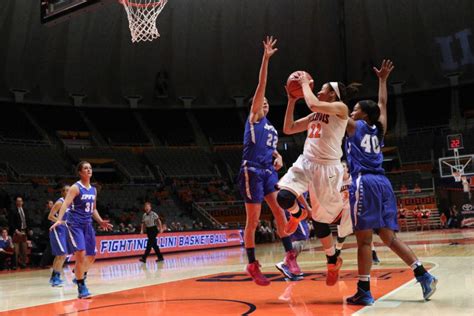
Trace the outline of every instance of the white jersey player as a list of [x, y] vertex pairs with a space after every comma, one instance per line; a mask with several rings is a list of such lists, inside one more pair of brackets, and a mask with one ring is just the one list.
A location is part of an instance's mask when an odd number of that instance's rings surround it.
[[342, 260], [336, 254], [329, 224], [339, 220], [343, 207], [343, 202], [340, 191], [343, 184], [343, 168], [341, 163], [342, 151], [342, 142], [348, 121], [348, 106], [344, 103], [348, 93], [357, 90], [352, 86], [345, 87], [342, 83], [332, 82], [324, 84], [316, 97], [309, 86], [310, 81], [303, 71], [298, 78], [303, 90], [305, 102], [313, 113], [294, 122], [293, 113], [297, 99], [288, 94], [288, 102], [283, 131], [287, 134], [292, 134], [307, 131], [307, 136], [304, 147], [303, 153], [278, 183], [280, 189], [277, 199], [281, 207], [288, 210], [292, 215], [286, 227], [286, 233], [291, 234], [298, 226], [299, 222], [308, 216], [306, 210], [300, 209], [295, 200], [308, 189], [310, 194], [310, 201], [313, 209], [312, 216], [315, 222], [316, 236], [320, 239], [327, 257], [328, 269], [326, 284], [333, 285], [337, 282], [339, 269], [342, 265]]

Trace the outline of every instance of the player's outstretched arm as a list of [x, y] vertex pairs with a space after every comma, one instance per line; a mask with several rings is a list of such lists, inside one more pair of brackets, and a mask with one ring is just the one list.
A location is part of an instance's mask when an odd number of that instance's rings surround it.
[[264, 51], [261, 64], [259, 76], [259, 82], [255, 93], [252, 102], [251, 110], [250, 115], [250, 119], [253, 123], [260, 120], [263, 116], [263, 106], [265, 95], [266, 85], [267, 81], [268, 65], [270, 57], [278, 50], [275, 46], [277, 39], [275, 39], [271, 36], [267, 36], [265, 41], [263, 41]]
[[62, 220], [67, 208], [71, 205], [74, 199], [79, 193], [79, 189], [76, 185], [72, 185], [69, 190], [64, 201], [61, 206], [58, 216], [55, 223], [50, 227], [50, 230], [52, 230], [56, 227], [62, 224]]
[[381, 113], [379, 120], [383, 126], [385, 132], [387, 129], [387, 101], [388, 97], [387, 88], [387, 79], [394, 68], [393, 62], [387, 59], [387, 60], [383, 59], [380, 69], [373, 67], [375, 73], [379, 79], [378, 103]]
[[287, 90], [288, 101], [284, 121], [283, 132], [288, 135], [289, 135], [305, 131], [307, 128], [309, 121], [309, 117], [311, 114], [304, 118], [302, 118], [296, 121], [294, 119], [294, 109], [297, 99], [291, 96], [288, 92], [288, 89], [285, 85], [285, 89]]
[[63, 202], [59, 201], [56, 201], [49, 213], [48, 215], [48, 219], [53, 222], [57, 221], [56, 220], [56, 217], [54, 216], [60, 209]]

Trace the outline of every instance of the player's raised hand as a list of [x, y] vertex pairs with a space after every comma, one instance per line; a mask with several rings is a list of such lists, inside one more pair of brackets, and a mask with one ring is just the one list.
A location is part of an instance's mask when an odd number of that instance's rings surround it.
[[277, 39], [274, 39], [273, 36], [267, 36], [265, 41], [263, 41], [264, 50], [264, 54], [265, 58], [269, 58], [279, 49], [273, 46], [277, 43]]
[[373, 67], [373, 69], [377, 76], [380, 80], [387, 80], [387, 79], [391, 72], [394, 68], [393, 62], [390, 60], [385, 60], [385, 58], [382, 62], [380, 69]]
[[299, 83], [302, 87], [304, 84], [308, 84], [309, 85], [312, 81], [306, 74], [306, 72], [302, 71], [301, 70], [295, 78]]

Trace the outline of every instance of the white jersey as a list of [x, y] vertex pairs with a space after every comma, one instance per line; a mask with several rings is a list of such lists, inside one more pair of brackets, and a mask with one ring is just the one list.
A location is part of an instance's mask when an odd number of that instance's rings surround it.
[[303, 156], [310, 160], [323, 163], [336, 161], [339, 162], [342, 156], [342, 141], [345, 134], [348, 119], [342, 119], [334, 115], [324, 114], [319, 112], [311, 113], [307, 129], [307, 137], [304, 145]]

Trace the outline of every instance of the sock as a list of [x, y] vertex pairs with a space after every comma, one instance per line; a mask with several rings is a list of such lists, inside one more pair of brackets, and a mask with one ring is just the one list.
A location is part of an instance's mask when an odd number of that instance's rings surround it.
[[368, 291], [370, 291], [370, 275], [359, 275], [358, 288], [359, 288], [367, 292]]
[[423, 266], [420, 261], [416, 260], [412, 265], [411, 263], [411, 268], [413, 269], [415, 276], [416, 277], [424, 275], [427, 272]]
[[84, 272], [84, 277], [87, 277], [87, 272], [88, 271]]
[[85, 286], [83, 285], [85, 285], [84, 280], [84, 279], [80, 280], [76, 280], [78, 286], [81, 285]]
[[337, 260], [337, 257], [336, 252], [334, 247], [332, 247], [324, 250], [326, 254], [327, 259], [327, 263], [330, 264], [336, 264]]
[[372, 250], [372, 258], [375, 259], [377, 258], [377, 254], [375, 250]]
[[291, 240], [289, 236], [281, 238], [285, 251], [286, 252], [293, 250], [292, 244]]
[[53, 270], [51, 276], [51, 278], [55, 277], [56, 273], [57, 272]]
[[255, 248], [246, 248], [246, 249], [248, 260], [250, 264], [256, 261], [255, 254]]

